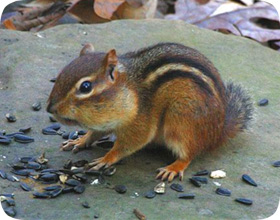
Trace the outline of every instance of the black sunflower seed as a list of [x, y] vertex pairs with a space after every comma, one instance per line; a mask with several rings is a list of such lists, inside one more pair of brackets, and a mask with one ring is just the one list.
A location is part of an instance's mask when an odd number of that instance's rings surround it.
[[61, 124], [57, 123], [55, 123], [47, 127], [48, 128], [52, 129], [57, 131], [58, 130], [61, 128]]
[[84, 168], [80, 167], [82, 168], [76, 168], [71, 170], [73, 174], [83, 173], [84, 172]]
[[6, 179], [7, 177], [6, 172], [5, 172], [2, 170], [0, 170], [0, 176], [2, 179]]
[[70, 186], [76, 186], [81, 185], [81, 182], [77, 180], [73, 179], [69, 179], [64, 183]]
[[53, 191], [58, 189], [62, 189], [62, 186], [60, 185], [52, 185], [54, 186], [50, 186], [43, 188], [45, 191]]
[[78, 179], [76, 180], [83, 182], [81, 183], [86, 183], [87, 179], [87, 177], [83, 174], [79, 173], [74, 175], [73, 174], [73, 178]]
[[268, 105], [269, 101], [269, 100], [265, 98], [260, 100], [259, 99], [258, 105], [260, 106], [264, 106]]
[[11, 217], [15, 217], [16, 215], [16, 211], [14, 207], [12, 206], [5, 208], [4, 210], [7, 215]]
[[15, 200], [13, 199], [7, 199], [6, 202], [9, 206], [15, 206]]
[[74, 192], [74, 187], [65, 187], [64, 189], [63, 187], [62, 193], [65, 193]]
[[31, 191], [32, 189], [29, 185], [23, 182], [20, 182], [20, 185], [23, 190], [27, 191]]
[[30, 130], [31, 132], [32, 127], [27, 127], [19, 129], [19, 132], [28, 133]]
[[32, 104], [32, 109], [35, 111], [39, 111], [41, 108], [41, 102], [36, 102]]
[[53, 116], [49, 116], [50, 121], [53, 122], [57, 122], [57, 121]]
[[67, 160], [68, 161], [64, 164], [63, 168], [64, 166], [64, 169], [71, 169], [71, 168], [73, 165], [72, 160], [71, 159]]
[[193, 176], [198, 176], [209, 175], [209, 171], [207, 170], [202, 170], [200, 171], [196, 172], [198, 173], [193, 174]]
[[24, 133], [22, 132], [15, 132], [13, 133], [7, 134], [6, 137], [10, 138], [14, 138], [16, 134], [17, 135], [19, 134], [24, 135]]
[[55, 83], [57, 78], [55, 77], [51, 79], [50, 78], [50, 82], [51, 82]]
[[217, 188], [216, 191], [217, 194], [225, 196], [230, 196], [231, 195], [231, 191], [227, 189], [223, 188]]
[[201, 183], [195, 179], [191, 178], [189, 178], [189, 180], [193, 185], [197, 187], [201, 187]]
[[243, 181], [244, 181], [249, 184], [253, 186], [256, 186], [257, 188], [257, 183], [248, 175], [247, 174], [243, 174], [242, 177]]
[[78, 133], [78, 135], [85, 135], [87, 132], [84, 130], [79, 130]]
[[184, 190], [183, 186], [182, 185], [177, 183], [174, 183], [170, 185], [170, 188], [178, 192], [183, 192]]
[[59, 171], [65, 174], [72, 175], [74, 174], [72, 170], [64, 169], [60, 169]]
[[145, 196], [146, 198], [151, 199], [155, 197], [156, 196], [156, 192], [153, 191], [155, 190], [151, 190], [147, 192], [146, 191]]
[[86, 201], [82, 203], [82, 206], [85, 208], [90, 208], [89, 203], [88, 205], [88, 201], [87, 203]]
[[78, 138], [78, 131], [73, 131], [72, 133], [71, 131], [68, 138], [71, 140], [74, 140]]
[[253, 201], [249, 199], [243, 198], [238, 198], [234, 200], [236, 201], [243, 204], [248, 205], [252, 205], [253, 203]]
[[80, 194], [84, 192], [85, 190], [85, 186], [81, 185], [78, 185], [74, 187], [74, 190], [75, 192]]
[[29, 161], [26, 166], [28, 169], [40, 170], [42, 166], [40, 166], [42, 165], [36, 162], [30, 161]]
[[111, 176], [115, 174], [116, 170], [116, 168], [112, 166], [112, 167], [107, 168], [109, 169], [104, 170], [103, 174], [106, 176]]
[[114, 188], [116, 192], [121, 193], [119, 194], [124, 194], [127, 190], [126, 186], [122, 185], [116, 185]]
[[280, 161], [275, 161], [273, 164], [274, 167], [280, 167]]
[[195, 198], [195, 194], [189, 193], [182, 193], [178, 195], [178, 198], [181, 199], [194, 199]]
[[47, 173], [45, 174], [44, 174], [39, 178], [42, 180], [46, 182], [57, 181], [58, 179], [58, 178], [57, 174], [53, 173], [48, 173], [50, 174]]
[[36, 198], [50, 198], [50, 194], [47, 192], [37, 192], [37, 191], [33, 193], [33, 197]]
[[42, 133], [46, 135], [57, 135], [57, 131], [53, 129], [49, 128], [44, 128], [43, 130], [42, 128]]
[[28, 176], [30, 173], [30, 171], [25, 169], [20, 169], [22, 170], [12, 170], [11, 172], [16, 175], [24, 176]]
[[18, 170], [25, 169], [26, 168], [25, 164], [22, 164], [19, 163], [10, 165], [14, 170]]
[[39, 172], [43, 173], [55, 173], [59, 172], [59, 170], [51, 168], [47, 168], [49, 169], [44, 169]]
[[208, 179], [204, 177], [194, 176], [191, 178], [201, 183], [206, 184], [208, 183]]
[[63, 189], [62, 188], [58, 188], [54, 190], [49, 192], [50, 197], [53, 198], [54, 198], [58, 196], [62, 193]]
[[85, 171], [85, 174], [95, 176], [100, 176], [101, 175], [101, 171], [93, 170], [92, 170]]
[[17, 180], [13, 175], [7, 174], [6, 175], [6, 179], [12, 182], [16, 182]]
[[36, 157], [22, 157], [18, 159], [20, 160], [19, 161], [23, 163], [28, 163], [30, 161], [35, 161], [36, 159]]
[[1, 134], [0, 139], [0, 144], [2, 144], [7, 145], [11, 143], [11, 139], [5, 136], [2, 136]]
[[73, 162], [73, 166], [78, 167], [82, 167], [86, 165], [87, 163], [88, 165], [88, 161], [86, 160], [78, 160], [80, 161]]
[[31, 137], [26, 135], [18, 134], [14, 136], [14, 140], [17, 142], [22, 143], [29, 143], [34, 142], [34, 138]]
[[17, 120], [15, 116], [16, 115], [10, 114], [12, 113], [7, 113], [5, 116], [8, 122], [15, 122]]
[[3, 196], [9, 198], [14, 198], [14, 194], [12, 193], [1, 193], [0, 196]]
[[65, 132], [62, 134], [62, 138], [67, 140], [69, 137], [70, 132]]

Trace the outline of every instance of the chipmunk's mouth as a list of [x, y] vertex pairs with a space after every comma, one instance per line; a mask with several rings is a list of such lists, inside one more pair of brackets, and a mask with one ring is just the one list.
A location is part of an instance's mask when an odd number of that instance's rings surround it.
[[72, 126], [76, 125], [80, 125], [78, 122], [78, 121], [65, 117], [63, 117], [53, 114], [53, 115], [57, 121], [61, 122], [62, 124], [69, 125], [74, 125]]

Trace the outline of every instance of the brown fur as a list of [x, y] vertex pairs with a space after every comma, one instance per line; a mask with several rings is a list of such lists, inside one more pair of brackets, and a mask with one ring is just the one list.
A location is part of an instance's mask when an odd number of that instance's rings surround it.
[[[89, 141], [100, 136], [95, 134], [104, 134], [113, 133], [117, 136], [117, 140], [113, 148], [102, 158], [93, 161], [90, 165], [93, 169], [99, 169], [110, 165], [142, 148], [150, 142], [165, 144], [174, 154], [178, 159], [172, 164], [159, 170], [158, 178], [172, 180], [178, 174], [183, 179], [183, 172], [195, 156], [204, 150], [220, 146], [230, 137], [234, 136], [240, 129], [242, 120], [238, 123], [233, 123], [234, 117], [244, 117], [243, 111], [230, 118], [228, 114], [227, 102], [232, 93], [226, 95], [225, 87], [217, 70], [209, 60], [197, 51], [179, 44], [165, 43], [146, 48], [137, 52], [124, 54], [118, 57], [115, 50], [111, 50], [107, 54], [93, 52], [93, 46], [86, 45], [81, 52], [81, 56], [68, 65], [59, 76], [50, 96], [48, 110], [64, 123], [78, 124], [90, 130], [89, 134], [75, 142], [70, 141], [61, 148], [65, 150], [81, 148], [85, 147]], [[79, 93], [79, 87], [84, 81], [91, 81], [94, 89], [87, 94]], [[230, 102], [235, 103], [232, 97]]]

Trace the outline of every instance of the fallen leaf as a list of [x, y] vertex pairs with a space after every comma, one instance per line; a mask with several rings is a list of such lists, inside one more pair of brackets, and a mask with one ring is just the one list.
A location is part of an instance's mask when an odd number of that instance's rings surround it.
[[266, 42], [270, 40], [280, 40], [280, 29], [270, 29], [259, 26], [255, 21], [260, 18], [274, 21], [278, 22], [278, 15], [276, 10], [271, 6], [267, 4], [256, 4], [252, 6], [227, 13], [226, 13], [211, 17], [202, 21], [193, 23], [200, 27], [215, 30], [223, 29], [228, 30], [234, 34], [240, 35], [254, 39], [260, 42]]
[[125, 2], [125, 0], [105, 0], [107, 1], [101, 0], [95, 0], [94, 3], [94, 10], [97, 15], [103, 18], [107, 19], [111, 19], [111, 18], [113, 14], [121, 4]]

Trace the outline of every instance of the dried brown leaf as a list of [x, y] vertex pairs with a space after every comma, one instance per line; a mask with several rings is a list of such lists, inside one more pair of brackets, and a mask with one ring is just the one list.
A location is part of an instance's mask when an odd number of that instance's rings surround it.
[[194, 0], [178, 0], [175, 5], [175, 14], [165, 16], [166, 19], [175, 20], [183, 20], [188, 22], [189, 23], [194, 23], [202, 20], [206, 18], [212, 14], [220, 5], [228, 1], [229, 0], [219, 0], [211, 1], [207, 2], [207, 1], [203, 1], [204, 4], [199, 3], [202, 1]]
[[111, 18], [113, 14], [121, 4], [125, 2], [125, 0], [105, 0], [107, 1], [101, 0], [95, 0], [94, 3], [94, 10], [97, 15], [103, 18], [107, 19], [111, 19]]
[[215, 30], [219, 29], [223, 29], [228, 30], [234, 34], [239, 35], [245, 36], [256, 40], [260, 42], [266, 42], [270, 40], [280, 40], [280, 29], [273, 29], [265, 28], [260, 26], [255, 23], [256, 20], [261, 18], [270, 20], [278, 22], [278, 15], [276, 10], [271, 6], [267, 4], [263, 5], [262, 3], [261, 5], [255, 4], [254, 6], [245, 8], [246, 9], [241, 9], [227, 13], [222, 14], [203, 20], [205, 21], [196, 22], [195, 24], [200, 27]]

